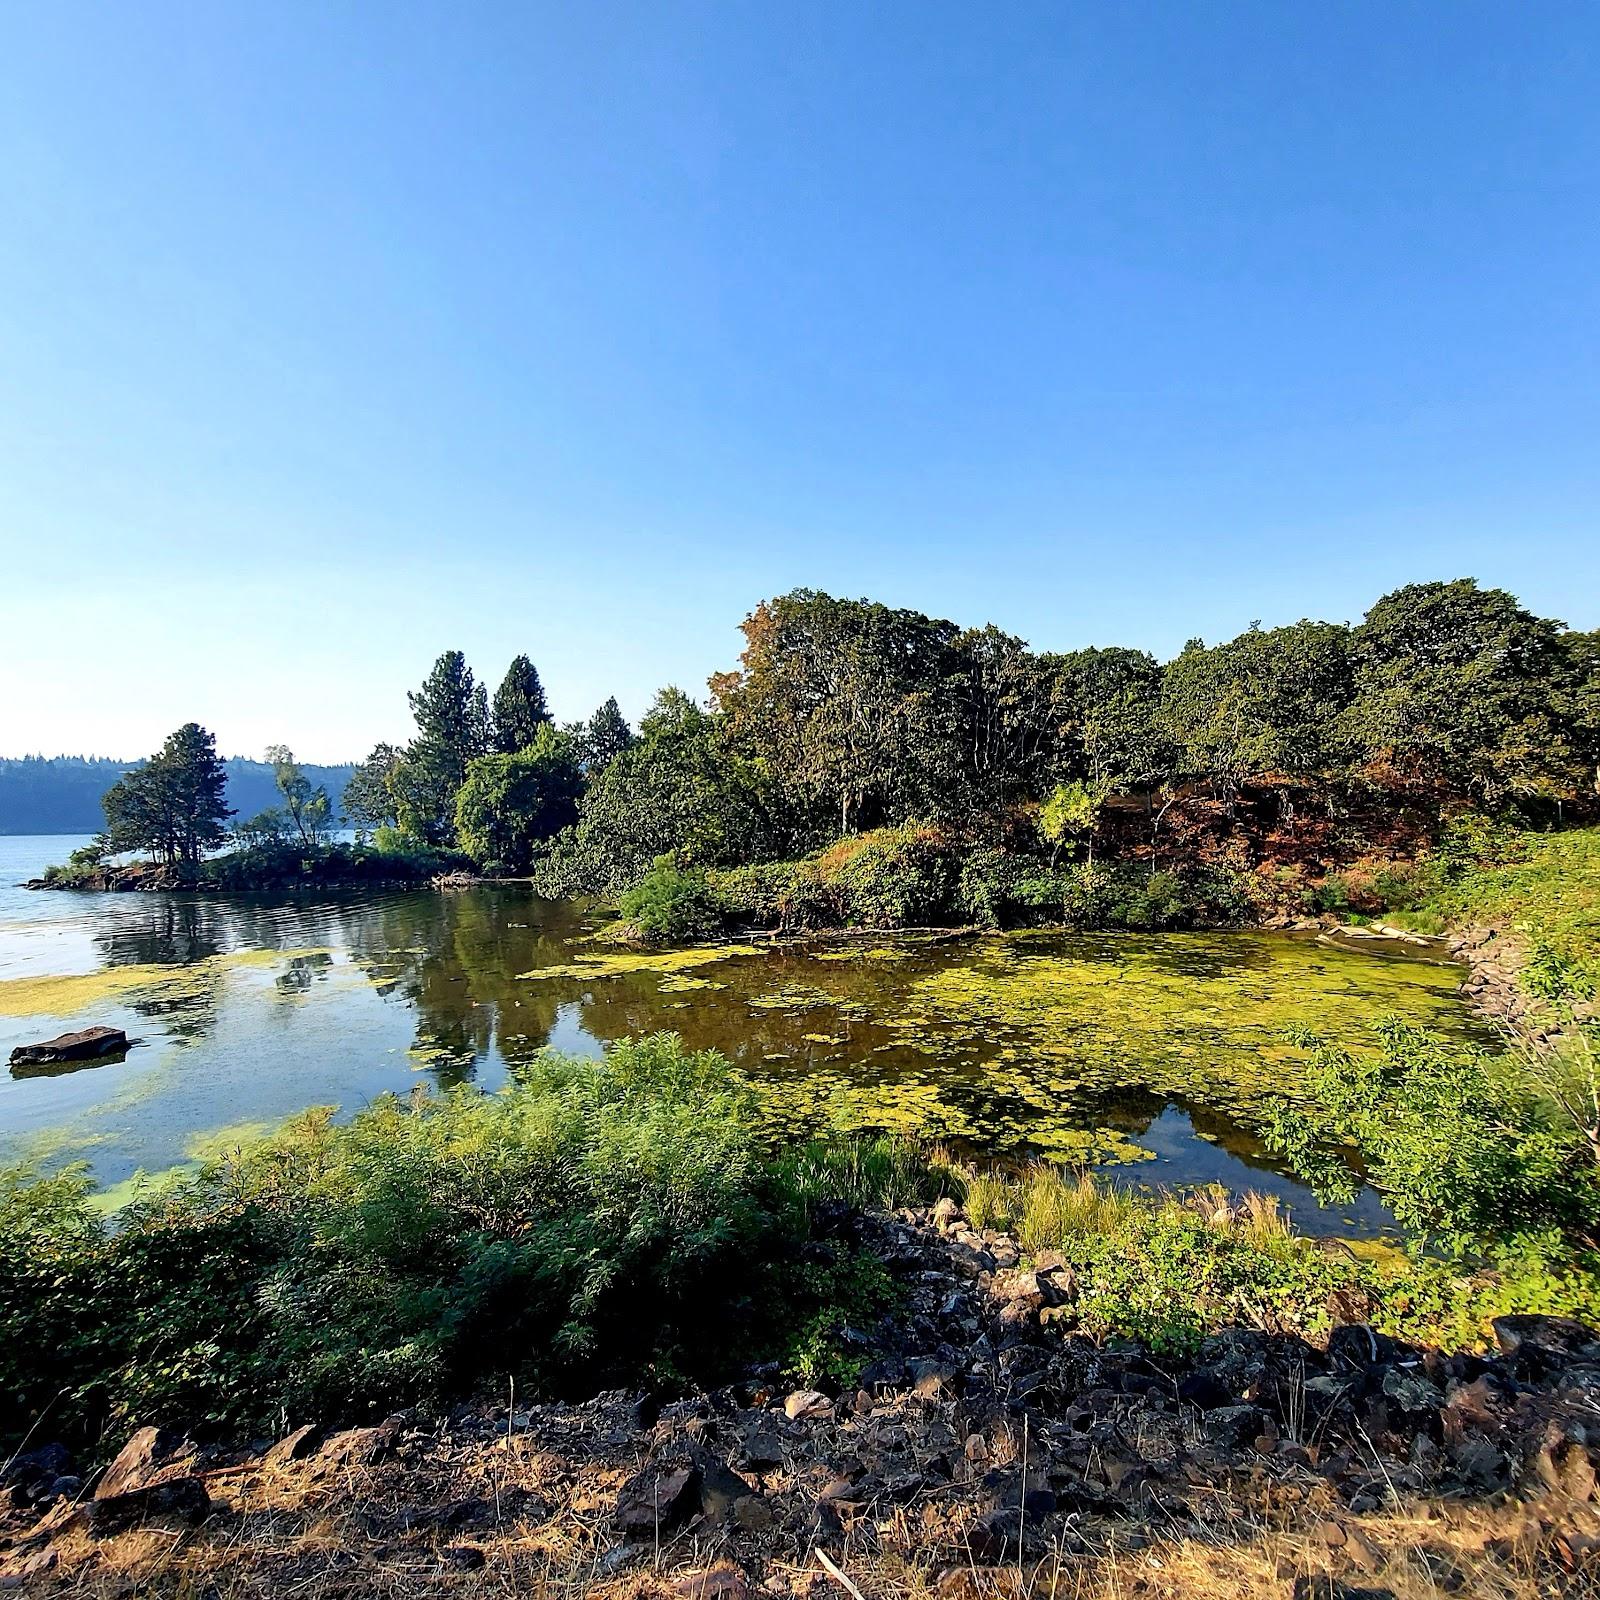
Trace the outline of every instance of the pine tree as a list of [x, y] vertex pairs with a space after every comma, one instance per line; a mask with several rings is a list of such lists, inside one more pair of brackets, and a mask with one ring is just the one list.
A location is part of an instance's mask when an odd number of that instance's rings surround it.
[[417, 727], [417, 736], [394, 771], [392, 783], [401, 826], [410, 834], [432, 845], [451, 842], [456, 795], [464, 781], [469, 763], [488, 749], [489, 718], [486, 695], [458, 650], [442, 653], [419, 690], [407, 696]]
[[539, 673], [527, 656], [519, 654], [512, 661], [504, 679], [494, 695], [492, 719], [494, 748], [503, 754], [513, 754], [532, 745], [541, 727], [552, 723]]
[[205, 850], [221, 845], [227, 835], [227, 819], [233, 814], [226, 804], [226, 769], [217, 755], [213, 735], [192, 721], [169, 735], [161, 750], [143, 765], [125, 774], [102, 798], [107, 825], [104, 837], [107, 847], [114, 851], [146, 850], [168, 865], [197, 864]]
[[355, 768], [344, 789], [342, 803], [345, 818], [361, 839], [378, 828], [392, 826], [398, 821], [390, 778], [404, 755], [389, 743], [378, 743], [363, 763]]
[[632, 730], [622, 715], [616, 697], [611, 697], [590, 716], [582, 737], [583, 759], [586, 771], [591, 774], [598, 774], [618, 755], [630, 747], [634, 741]]

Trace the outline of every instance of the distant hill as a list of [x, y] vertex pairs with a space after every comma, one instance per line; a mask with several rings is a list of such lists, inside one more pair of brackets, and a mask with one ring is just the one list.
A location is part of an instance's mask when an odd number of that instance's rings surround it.
[[[0, 758], [0, 835], [94, 833], [105, 823], [99, 799], [121, 774], [139, 762], [64, 756], [52, 757]], [[270, 765], [235, 757], [225, 763], [228, 775], [228, 805], [243, 819], [279, 802]], [[316, 766], [307, 764], [302, 768], [313, 784], [325, 785], [337, 809], [354, 765]]]

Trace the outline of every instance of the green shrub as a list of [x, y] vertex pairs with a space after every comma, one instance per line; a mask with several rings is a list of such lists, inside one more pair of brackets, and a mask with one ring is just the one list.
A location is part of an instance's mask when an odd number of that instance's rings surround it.
[[889, 1148], [774, 1157], [758, 1143], [748, 1092], [722, 1059], [665, 1035], [616, 1045], [601, 1062], [543, 1055], [503, 1092], [384, 1097], [342, 1124], [327, 1110], [307, 1112], [268, 1137], [104, 1219], [81, 1171], [46, 1177], [14, 1172], [0, 1181], [0, 1442], [17, 1440], [48, 1407], [52, 1432], [77, 1439], [117, 1438], [135, 1423], [170, 1422], [240, 1433], [276, 1425], [283, 1415], [335, 1422], [459, 1396], [512, 1375], [531, 1392], [589, 1392], [606, 1382], [713, 1380], [737, 1362], [778, 1354], [825, 1368], [830, 1312], [882, 1303], [882, 1288], [848, 1241], [815, 1231], [825, 1199], [913, 1193], [919, 1181], [909, 1154]]
[[1384, 1194], [1402, 1227], [1458, 1257], [1510, 1250], [1525, 1255], [1537, 1241], [1542, 1252], [1551, 1240], [1562, 1256], [1600, 1241], [1600, 1169], [1596, 1160], [1597, 1110], [1590, 1085], [1587, 1043], [1553, 1049], [1535, 1044], [1499, 1053], [1438, 1037], [1390, 1018], [1378, 1025], [1379, 1050], [1359, 1053], [1309, 1037], [1299, 1041], [1310, 1049], [1307, 1104], [1279, 1107], [1265, 1134], [1267, 1146], [1285, 1157], [1329, 1201], [1349, 1201], [1359, 1186], [1343, 1154], [1354, 1147], [1363, 1162], [1367, 1182]]
[[818, 859], [819, 875], [838, 906], [841, 919], [846, 926], [889, 928], [939, 923], [949, 919], [955, 864], [950, 843], [939, 831], [912, 822], [897, 828], [884, 828], [839, 842]]
[[622, 895], [619, 904], [623, 920], [647, 940], [657, 943], [683, 943], [707, 937], [719, 929], [723, 916], [705, 871], [680, 869], [670, 856], [661, 856], [643, 880]]

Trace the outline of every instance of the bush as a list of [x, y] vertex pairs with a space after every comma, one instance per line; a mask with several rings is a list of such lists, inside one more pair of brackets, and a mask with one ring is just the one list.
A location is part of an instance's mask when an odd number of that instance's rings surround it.
[[643, 880], [621, 896], [620, 909], [623, 920], [642, 937], [654, 943], [683, 943], [710, 936], [722, 925], [720, 909], [704, 872], [677, 868], [670, 856], [661, 856]]
[[1019, 1172], [966, 1174], [966, 1213], [975, 1225], [1011, 1229], [1028, 1252], [1057, 1251], [1072, 1266], [1077, 1282], [1076, 1325], [1094, 1336], [1136, 1338], [1159, 1352], [1186, 1353], [1218, 1327], [1245, 1326], [1317, 1336], [1361, 1306], [1364, 1319], [1393, 1336], [1457, 1347], [1483, 1343], [1492, 1318], [1518, 1310], [1565, 1314], [1592, 1321], [1600, 1311], [1600, 1281], [1591, 1264], [1553, 1259], [1546, 1250], [1500, 1251], [1491, 1271], [1463, 1271], [1460, 1265], [1421, 1254], [1362, 1259], [1294, 1233], [1272, 1198], [1249, 1194], [1234, 1199], [1218, 1185], [1181, 1193], [1147, 1194], [1114, 1188], [1082, 1173], [1041, 1165]]
[[1400, 1224], [1456, 1257], [1554, 1251], [1563, 1258], [1600, 1243], [1600, 1169], [1587, 1040], [1556, 1048], [1533, 1044], [1498, 1053], [1448, 1040], [1391, 1019], [1378, 1024], [1379, 1051], [1359, 1054], [1308, 1036], [1299, 1041], [1311, 1050], [1308, 1105], [1278, 1109], [1264, 1136], [1269, 1148], [1286, 1157], [1327, 1201], [1352, 1200], [1359, 1184], [1342, 1154], [1354, 1147], [1364, 1164], [1366, 1181], [1383, 1193]]
[[955, 854], [947, 838], [940, 831], [910, 822], [902, 827], [881, 829], [838, 842], [818, 858], [818, 877], [838, 908], [839, 918], [846, 926], [888, 928], [937, 923], [948, 920], [952, 907], [952, 890], [956, 872]]
[[0, 1442], [16, 1440], [50, 1406], [53, 1432], [80, 1440], [119, 1436], [135, 1423], [180, 1423], [238, 1433], [275, 1426], [283, 1415], [336, 1422], [460, 1396], [510, 1375], [533, 1392], [589, 1392], [605, 1382], [713, 1381], [736, 1363], [767, 1356], [827, 1368], [830, 1313], [881, 1310], [889, 1289], [845, 1238], [817, 1231], [827, 1197], [877, 1198], [915, 1186], [907, 1159], [890, 1151], [789, 1153], [781, 1164], [758, 1143], [749, 1095], [721, 1058], [664, 1035], [614, 1046], [602, 1062], [543, 1055], [503, 1092], [384, 1097], [342, 1125], [325, 1109], [298, 1116], [276, 1134], [132, 1204], [108, 1225], [81, 1170], [47, 1177], [12, 1172], [0, 1182]]
[[483, 755], [469, 763], [466, 778], [455, 799], [455, 828], [461, 847], [478, 863], [518, 873], [528, 871], [540, 846], [574, 822], [583, 785], [576, 738], [542, 724], [533, 743], [515, 753]]

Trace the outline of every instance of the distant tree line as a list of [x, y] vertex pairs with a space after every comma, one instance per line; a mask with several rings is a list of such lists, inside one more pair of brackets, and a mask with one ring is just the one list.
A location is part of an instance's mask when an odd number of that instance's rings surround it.
[[[135, 762], [123, 757], [36, 756], [0, 757], [0, 835], [93, 833], [103, 825], [102, 796]], [[227, 805], [239, 816], [248, 817], [278, 803], [280, 797], [270, 763], [232, 756], [225, 759]], [[312, 783], [326, 788], [335, 812], [339, 810], [345, 784], [354, 765], [306, 765], [303, 770]]]

